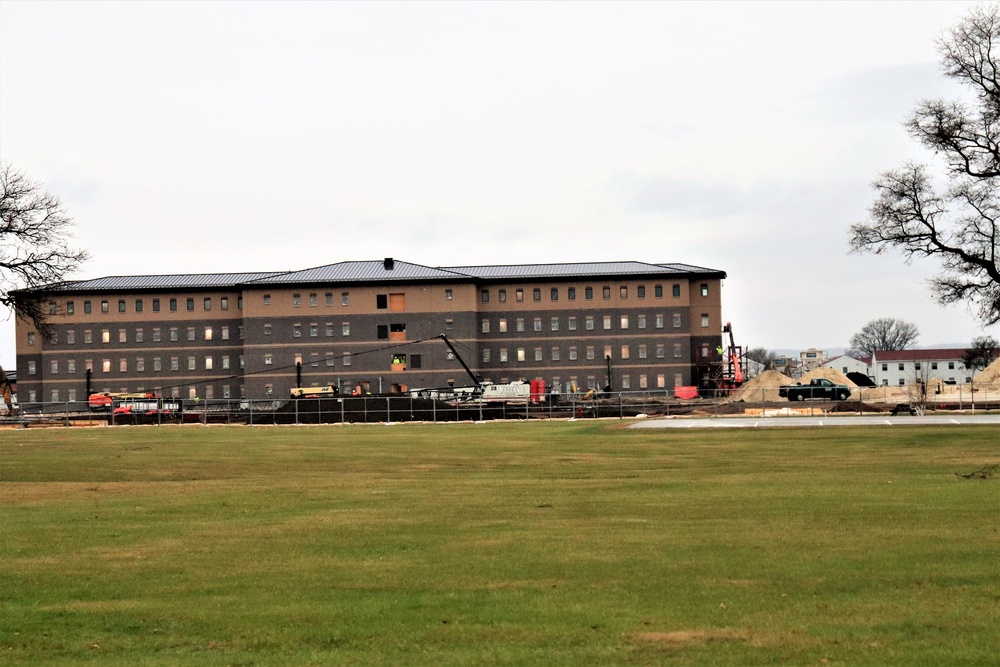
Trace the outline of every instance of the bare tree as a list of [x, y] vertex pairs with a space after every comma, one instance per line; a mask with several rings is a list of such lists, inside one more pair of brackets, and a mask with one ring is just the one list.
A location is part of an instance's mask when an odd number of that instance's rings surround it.
[[72, 220], [67, 216], [59, 199], [7, 164], [0, 163], [0, 304], [12, 309], [16, 315], [32, 323], [43, 335], [49, 331], [48, 310], [43, 302], [44, 294], [34, 294], [32, 290], [63, 281], [88, 258], [88, 252], [70, 247], [69, 242]]
[[975, 307], [979, 318], [985, 325], [1000, 323], [1000, 194], [1000, 74], [1000, 5], [975, 6], [968, 16], [937, 42], [944, 74], [971, 88], [976, 101], [971, 105], [958, 101], [924, 100], [904, 124], [910, 135], [945, 161], [948, 186], [942, 190], [936, 187], [926, 165], [913, 163], [880, 174], [872, 185], [877, 194], [866, 221], [851, 226], [850, 239], [852, 251], [880, 254], [892, 249], [900, 252], [908, 263], [914, 258], [935, 257], [941, 262], [941, 271], [930, 280], [932, 292], [940, 303], [966, 302]]
[[993, 362], [997, 357], [997, 351], [1000, 347], [1000, 343], [991, 336], [981, 336], [973, 339], [971, 346], [967, 349], [963, 359], [965, 367], [970, 371], [970, 375], [975, 375], [975, 373], [983, 370]]
[[869, 322], [857, 333], [850, 338], [850, 347], [861, 353], [861, 356], [870, 357], [877, 351], [898, 350], [906, 349], [915, 343], [919, 335], [917, 326], [895, 318], [880, 318]]
[[759, 363], [765, 370], [769, 368], [771, 364], [777, 357], [776, 353], [774, 351], [770, 351], [763, 347], [755, 347], [753, 348], [749, 348], [744, 354], [745, 358]]

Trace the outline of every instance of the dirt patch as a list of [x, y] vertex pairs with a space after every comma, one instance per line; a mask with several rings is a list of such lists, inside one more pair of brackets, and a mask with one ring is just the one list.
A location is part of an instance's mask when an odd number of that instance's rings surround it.
[[981, 383], [1000, 383], [1000, 358], [995, 360], [975, 378], [976, 382]]
[[812, 370], [802, 376], [800, 380], [801, 384], [807, 384], [814, 379], [827, 379], [836, 384], [845, 385], [852, 388], [858, 386], [841, 371], [830, 368], [821, 367]]
[[711, 641], [746, 641], [748, 637], [748, 631], [742, 629], [728, 628], [719, 628], [708, 630], [682, 630], [670, 632], [649, 632], [639, 633], [633, 636], [638, 641], [676, 644], [705, 643]]

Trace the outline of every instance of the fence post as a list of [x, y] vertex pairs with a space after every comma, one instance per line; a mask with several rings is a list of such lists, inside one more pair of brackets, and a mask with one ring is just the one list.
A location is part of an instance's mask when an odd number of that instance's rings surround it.
[[391, 399], [388, 395], [386, 398], [387, 406], [387, 424], [392, 422], [391, 421], [391, 402], [390, 404]]

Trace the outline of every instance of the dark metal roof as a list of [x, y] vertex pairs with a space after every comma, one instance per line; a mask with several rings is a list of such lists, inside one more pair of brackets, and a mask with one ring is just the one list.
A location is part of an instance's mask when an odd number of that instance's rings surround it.
[[348, 261], [282, 274], [273, 275], [250, 281], [255, 285], [308, 283], [405, 281], [451, 279], [466, 279], [470, 276], [460, 275], [451, 270], [434, 268], [391, 259], [392, 268], [387, 268], [390, 260], [372, 260], [370, 261]]
[[622, 276], [652, 274], [656, 275], [701, 273], [726, 275], [722, 271], [683, 264], [653, 264], [631, 261], [618, 262], [508, 265], [448, 267], [448, 270], [486, 280], [503, 279], [512, 279], [579, 278], [616, 275]]
[[246, 273], [158, 275], [112, 276], [80, 281], [71, 281], [45, 287], [49, 291], [78, 291], [82, 292], [105, 291], [126, 291], [160, 289], [223, 288], [231, 288], [243, 283], [269, 276], [280, 275], [273, 272], [253, 272]]
[[602, 276], [677, 275], [703, 274], [725, 277], [724, 271], [684, 264], [653, 264], [633, 261], [611, 262], [443, 267], [436, 268], [395, 260], [378, 260], [341, 262], [297, 271], [200, 274], [114, 276], [49, 285], [38, 290], [52, 292], [116, 292], [149, 290], [237, 288], [243, 286], [283, 285], [317, 283], [350, 283], [443, 280], [467, 281], [472, 280], [512, 280], [585, 278]]

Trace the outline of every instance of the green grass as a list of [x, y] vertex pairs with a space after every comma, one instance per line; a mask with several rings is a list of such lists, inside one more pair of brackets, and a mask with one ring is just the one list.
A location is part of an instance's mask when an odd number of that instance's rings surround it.
[[606, 422], [322, 427], [155, 427], [0, 431], [0, 657], [3, 664], [198, 665], [996, 665], [1000, 634], [1000, 479], [964, 480], [954, 474], [1000, 463], [1000, 435], [992, 427], [900, 427], [746, 430], [627, 431]]

